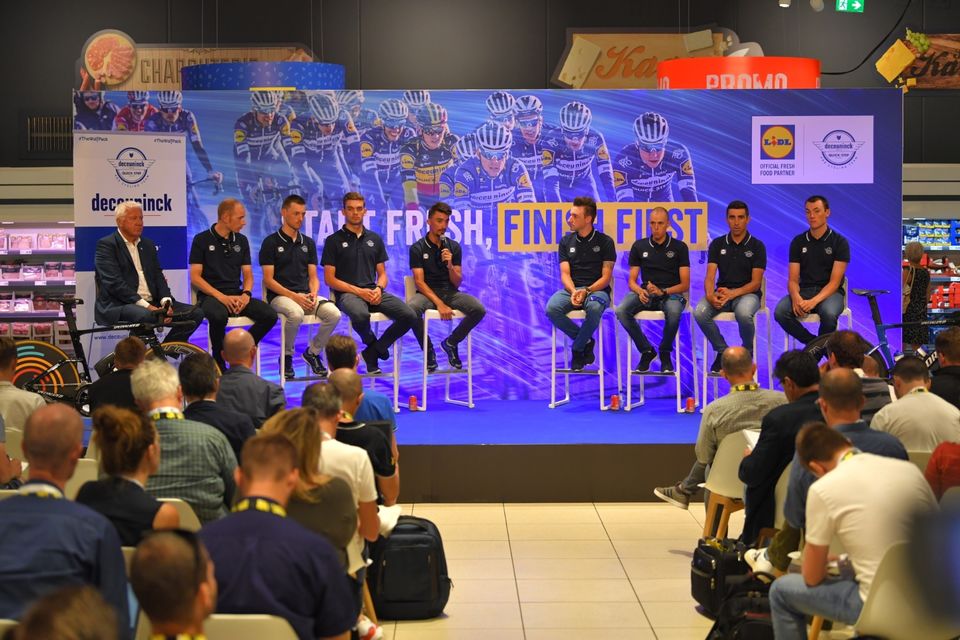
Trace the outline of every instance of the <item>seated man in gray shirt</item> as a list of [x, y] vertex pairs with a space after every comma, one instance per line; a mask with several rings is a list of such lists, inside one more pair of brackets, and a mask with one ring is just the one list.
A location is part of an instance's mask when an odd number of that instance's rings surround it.
[[253, 420], [255, 428], [259, 429], [267, 419], [285, 407], [285, 395], [281, 387], [258, 376], [252, 369], [256, 354], [257, 346], [251, 334], [243, 329], [235, 329], [225, 336], [222, 354], [229, 368], [221, 378], [216, 402], [223, 407], [251, 416]]

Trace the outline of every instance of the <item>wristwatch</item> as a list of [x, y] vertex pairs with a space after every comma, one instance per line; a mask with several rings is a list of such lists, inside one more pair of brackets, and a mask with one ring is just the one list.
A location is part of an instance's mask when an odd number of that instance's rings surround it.
[[248, 297], [252, 297], [252, 292], [248, 290], [243, 290], [241, 293], [241, 295], [245, 295]]

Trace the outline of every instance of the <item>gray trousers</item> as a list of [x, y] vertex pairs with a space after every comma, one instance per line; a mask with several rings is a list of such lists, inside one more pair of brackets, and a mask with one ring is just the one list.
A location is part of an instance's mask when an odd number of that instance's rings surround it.
[[[443, 302], [454, 310], [462, 312], [465, 317], [449, 336], [449, 342], [455, 345], [463, 341], [467, 335], [485, 316], [486, 310], [482, 303], [475, 297], [458, 291], [435, 292]], [[424, 343], [423, 326], [423, 315], [425, 311], [437, 308], [426, 296], [418, 292], [410, 300], [408, 304], [418, 317], [418, 321], [414, 325], [413, 330], [422, 348]], [[433, 348], [428, 339], [428, 351]]]
[[270, 305], [281, 316], [284, 323], [284, 342], [283, 349], [284, 355], [293, 356], [298, 331], [306, 315], [314, 315], [320, 321], [319, 329], [310, 342], [310, 351], [315, 354], [322, 354], [327, 342], [341, 319], [341, 312], [334, 304], [325, 298], [318, 296], [318, 304], [313, 314], [310, 314], [290, 298], [278, 295], [271, 300]]

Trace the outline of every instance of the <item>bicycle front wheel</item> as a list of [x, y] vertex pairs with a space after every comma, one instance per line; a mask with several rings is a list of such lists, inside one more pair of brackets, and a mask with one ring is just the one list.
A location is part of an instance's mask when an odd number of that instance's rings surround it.
[[[827, 334], [818, 336], [804, 347], [804, 351], [812, 355], [819, 365], [822, 359], [827, 357], [827, 343], [833, 334]], [[876, 376], [883, 379], [889, 379], [889, 369], [878, 347], [871, 345], [867, 350], [867, 356], [873, 360], [877, 371]], [[873, 373], [868, 371], [868, 375], [873, 378]]]
[[42, 391], [57, 394], [71, 395], [80, 385], [81, 381], [77, 367], [72, 363], [64, 363], [71, 358], [64, 351], [49, 343], [35, 340], [17, 341], [17, 364], [13, 384], [19, 388], [25, 388], [29, 383], [34, 391]]
[[[176, 367], [178, 367], [181, 360], [187, 356], [197, 353], [206, 353], [206, 351], [192, 344], [184, 342], [167, 342], [160, 345], [165, 359]], [[114, 369], [115, 361], [114, 353], [110, 353], [98, 362], [95, 366], [96, 371], [111, 371]], [[156, 357], [155, 353], [149, 348], [146, 354], [146, 359], [152, 359]]]

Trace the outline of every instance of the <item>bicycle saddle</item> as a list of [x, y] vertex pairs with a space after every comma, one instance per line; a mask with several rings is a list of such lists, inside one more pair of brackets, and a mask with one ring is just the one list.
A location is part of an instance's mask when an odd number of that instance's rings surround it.
[[851, 289], [851, 292], [856, 295], [868, 297], [881, 295], [890, 293], [890, 290], [872, 289]]

